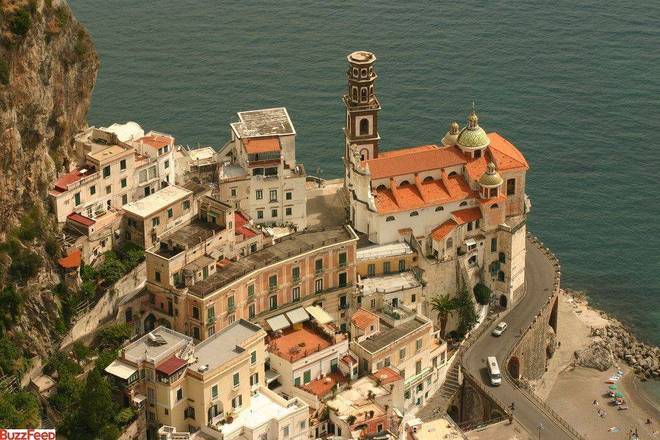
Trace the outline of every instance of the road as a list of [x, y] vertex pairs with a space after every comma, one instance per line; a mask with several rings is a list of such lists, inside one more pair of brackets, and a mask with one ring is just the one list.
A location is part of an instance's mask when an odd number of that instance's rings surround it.
[[[527, 292], [524, 298], [503, 318], [509, 326], [506, 332], [500, 337], [493, 337], [490, 329], [478, 340], [474, 343], [465, 356], [462, 368], [467, 368], [474, 376], [483, 380], [490, 392], [505, 405], [515, 404], [514, 418], [535, 438], [539, 431], [539, 425], [542, 425], [540, 438], [557, 440], [562, 439], [574, 439], [575, 437], [566, 432], [562, 426], [530, 400], [523, 392], [516, 388], [507, 374], [503, 374], [503, 380], [501, 385], [497, 387], [491, 387], [488, 379], [486, 357], [495, 355], [502, 371], [506, 368], [505, 360], [519, 339], [520, 331], [526, 329], [552, 293], [554, 278], [554, 270], [551, 260], [534, 244], [528, 240], [527, 244], [526, 265], [526, 286]], [[498, 321], [492, 324], [493, 328]]]

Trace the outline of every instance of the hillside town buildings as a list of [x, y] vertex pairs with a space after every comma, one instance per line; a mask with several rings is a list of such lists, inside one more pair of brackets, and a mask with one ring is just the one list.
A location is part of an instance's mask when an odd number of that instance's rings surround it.
[[[491, 305], [506, 308], [517, 302], [524, 285], [526, 217], [530, 205], [524, 190], [528, 164], [518, 149], [498, 133], [484, 131], [474, 108], [463, 126], [454, 121], [438, 143], [385, 151], [377, 128], [381, 105], [376, 94], [375, 55], [357, 51], [348, 56], [347, 88], [345, 94], [344, 175], [330, 204], [312, 198], [323, 195], [325, 181], [308, 176], [296, 157], [296, 131], [285, 107], [239, 112], [237, 122], [230, 123], [230, 140], [217, 150], [207, 147], [193, 150], [175, 145], [173, 136], [155, 132], [144, 133], [135, 122], [88, 129], [75, 138], [84, 161], [54, 181], [49, 194], [68, 249], [60, 263], [68, 279], [74, 280], [81, 264], [97, 264], [105, 252], [130, 244], [144, 249], [145, 284], [120, 301], [117, 318], [131, 325], [139, 339], [125, 346], [106, 372], [119, 388], [117, 399], [142, 411], [150, 438], [176, 439], [431, 438], [435, 426], [413, 418], [442, 385], [454, 350], [444, 339], [431, 300], [438, 295], [458, 293], [482, 285], [492, 292]], [[318, 218], [339, 218], [338, 224], [319, 223]], [[443, 421], [443, 433], [454, 429]], [[449, 331], [457, 327], [450, 319]]]

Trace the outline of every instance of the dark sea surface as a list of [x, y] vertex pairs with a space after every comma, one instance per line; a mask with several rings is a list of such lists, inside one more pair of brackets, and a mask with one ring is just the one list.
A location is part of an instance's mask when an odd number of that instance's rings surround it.
[[346, 55], [357, 48], [377, 54], [377, 93], [383, 107], [379, 126], [384, 150], [440, 141], [452, 119], [464, 123], [474, 99], [484, 129], [499, 132], [520, 148], [531, 163], [526, 188], [533, 205], [528, 227], [557, 253], [562, 262], [562, 285], [587, 292], [592, 303], [626, 322], [641, 339], [660, 345], [660, 1], [654, 0], [527, 2], [502, 1], [474, 2], [410, 2], [387, 0], [372, 3], [335, 1], [220, 2], [209, 0], [150, 1], [118, 0], [70, 0], [75, 15], [90, 30], [102, 62], [89, 119], [90, 124], [101, 125], [134, 120], [146, 128], [173, 133], [180, 144], [220, 146], [226, 141], [237, 111], [286, 105], [296, 128], [298, 156], [313, 175], [319, 166], [323, 178], [341, 177], [342, 131], [345, 115], [340, 99], [345, 87]]

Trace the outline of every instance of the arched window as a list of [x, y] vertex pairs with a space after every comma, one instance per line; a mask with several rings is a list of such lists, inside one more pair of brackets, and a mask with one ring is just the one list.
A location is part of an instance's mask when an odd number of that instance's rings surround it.
[[410, 217], [418, 216], [419, 215], [417, 211], [413, 211], [410, 213]]
[[468, 263], [474, 265], [472, 264], [476, 264], [476, 260], [477, 256], [475, 255], [474, 255], [469, 258]]
[[490, 197], [497, 197], [498, 195], [498, 189], [496, 188], [490, 188]]
[[475, 151], [474, 152], [474, 158], [480, 158], [482, 154], [482, 151], [481, 150], [477, 150]]
[[403, 180], [400, 184], [399, 186], [409, 185], [409, 181], [407, 180]]
[[366, 78], [367, 76], [367, 70], [366, 68], [362, 68], [361, 71], [361, 77]]
[[499, 271], [498, 274], [498, 281], [503, 282], [504, 282], [505, 278], [505, 275], [503, 271]]
[[361, 159], [362, 160], [368, 160], [369, 158], [369, 151], [367, 149], [363, 149], [360, 151]]
[[440, 206], [436, 207], [435, 210], [436, 212], [443, 211], [444, 209], [444, 207]]
[[465, 201], [462, 202], [458, 205], [461, 207], [467, 206], [467, 202]]
[[385, 190], [388, 188], [383, 184], [380, 185], [379, 184], [377, 188], [375, 188], [379, 191], [381, 190]]
[[423, 180], [423, 182], [430, 182], [434, 180], [432, 176], [426, 176]]
[[353, 101], [357, 101], [358, 99], [358, 88], [354, 86], [353, 88], [352, 86], [352, 99]]
[[367, 102], [368, 98], [368, 91], [367, 87], [363, 87], [362, 89], [361, 87], [361, 96], [360, 98], [361, 102]]
[[457, 172], [455, 171], [451, 171], [453, 172], [450, 172], [448, 176], [450, 177], [458, 175], [457, 174]]
[[364, 118], [360, 120], [360, 133], [358, 134], [362, 135], [369, 134], [369, 120], [365, 118]]
[[498, 208], [498, 204], [493, 204], [491, 207], [491, 209], [495, 209]]
[[386, 219], [387, 222], [390, 222], [395, 220], [395, 217], [393, 216], [388, 216]]
[[498, 256], [499, 262], [502, 263], [506, 263], [506, 256], [504, 252], [500, 252]]
[[357, 67], [353, 67], [352, 71], [353, 77], [357, 78], [359, 75], [359, 69]]
[[453, 240], [451, 237], [447, 239], [446, 244], [446, 249], [448, 250], [452, 248], [453, 246]]
[[374, 87], [372, 84], [369, 88], [370, 95], [372, 95], [373, 97], [374, 91]]

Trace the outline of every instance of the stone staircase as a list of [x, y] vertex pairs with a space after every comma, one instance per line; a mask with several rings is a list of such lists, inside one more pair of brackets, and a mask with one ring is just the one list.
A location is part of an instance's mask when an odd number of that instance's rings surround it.
[[420, 409], [417, 415], [422, 421], [429, 421], [437, 418], [446, 413], [450, 403], [453, 398], [460, 389], [459, 378], [459, 362], [454, 362], [448, 371], [444, 382], [442, 385], [424, 407]]

